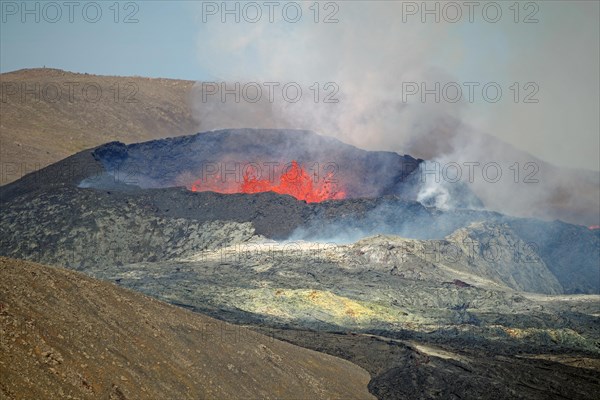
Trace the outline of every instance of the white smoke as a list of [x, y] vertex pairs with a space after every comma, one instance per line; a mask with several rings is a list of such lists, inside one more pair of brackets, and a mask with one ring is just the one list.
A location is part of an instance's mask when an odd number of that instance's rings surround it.
[[[286, 102], [278, 89], [272, 102], [264, 95], [255, 104], [228, 94], [223, 102], [220, 94], [203, 98], [202, 93], [206, 88], [199, 82], [194, 89], [193, 102], [199, 131], [223, 128], [283, 128], [306, 129], [331, 136], [365, 149], [394, 151], [444, 163], [478, 162], [482, 166], [489, 162], [500, 163], [505, 179], [492, 183], [480, 178], [468, 183], [490, 208], [515, 215], [561, 218], [573, 222], [591, 224], [599, 221], [600, 196], [593, 190], [597, 174], [562, 171], [495, 138], [500, 137], [544, 155], [559, 153], [565, 138], [561, 131], [555, 131], [553, 127], [565, 124], [559, 117], [571, 104], [555, 94], [565, 91], [555, 83], [563, 81], [561, 62], [570, 65], [580, 56], [590, 56], [590, 63], [579, 63], [577, 78], [578, 95], [589, 92], [580, 88], [582, 82], [597, 89], [598, 46], [593, 50], [589, 36], [573, 48], [566, 39], [546, 43], [548, 35], [566, 37], [575, 29], [590, 29], [590, 17], [599, 5], [567, 9], [561, 4], [544, 5], [544, 19], [537, 25], [514, 24], [509, 14], [498, 24], [486, 23], [479, 18], [475, 23], [422, 23], [420, 16], [402, 19], [404, 2], [338, 2], [337, 24], [314, 23], [308, 3], [302, 3], [304, 16], [298, 23], [287, 23], [277, 11], [273, 23], [264, 18], [257, 23], [222, 21], [217, 15], [200, 24], [198, 52], [200, 64], [211, 72], [215, 82], [227, 82], [229, 89], [238, 84], [276, 82], [280, 87], [295, 82], [303, 88], [303, 94], [297, 103]], [[511, 82], [534, 80], [541, 86], [540, 105], [471, 103], [463, 98], [458, 102], [423, 100], [420, 95], [405, 97], [405, 85], [412, 82], [431, 88], [437, 83], [470, 81], [499, 81], [509, 99]], [[516, 186], [506, 179], [516, 161], [522, 170], [526, 163], [533, 162], [539, 166], [538, 184]], [[447, 183], [437, 185], [427, 180], [420, 197], [444, 208], [452, 205]], [[590, 127], [597, 126], [597, 114], [587, 112], [589, 120], [577, 117], [569, 126], [572, 135], [590, 143], [599, 141], [589, 135]], [[554, 57], [553, 45], [567, 49], [572, 56], [550, 64], [542, 57], [535, 57], [521, 43], [526, 36], [549, 57]], [[598, 160], [598, 146], [579, 146], [591, 160]], [[572, 140], [568, 147], [572, 152], [556, 160], [559, 165], [575, 162]], [[599, 102], [592, 93], [586, 96], [585, 111]], [[333, 93], [337, 103], [324, 103], [324, 97]], [[318, 100], [314, 99], [314, 84], [319, 89]], [[493, 133], [496, 137], [482, 134], [481, 129]], [[556, 19], [567, 14], [571, 19]]]
[[[227, 88], [232, 89], [235, 84], [278, 82], [273, 103], [266, 101], [266, 94], [260, 102], [235, 101], [233, 95], [227, 95], [225, 103], [218, 94], [202, 99], [202, 83], [197, 84], [194, 107], [200, 130], [240, 127], [308, 129], [338, 138], [348, 143], [367, 149], [402, 151], [404, 143], [410, 136], [435, 128], [446, 115], [458, 116], [463, 104], [440, 103], [402, 100], [402, 86], [404, 82], [433, 82], [452, 79], [449, 75], [436, 65], [427, 62], [428, 55], [440, 50], [436, 48], [436, 35], [442, 34], [442, 27], [422, 25], [419, 21], [397, 23], [402, 7], [400, 3], [353, 2], [340, 4], [338, 16], [339, 24], [314, 23], [310, 14], [295, 24], [286, 23], [278, 13], [275, 23], [221, 23], [218, 18], [208, 20], [201, 28], [199, 51], [202, 64], [214, 73], [215, 81], [229, 83]], [[298, 83], [303, 89], [300, 101], [293, 103], [283, 100], [279, 88], [289, 83]]]

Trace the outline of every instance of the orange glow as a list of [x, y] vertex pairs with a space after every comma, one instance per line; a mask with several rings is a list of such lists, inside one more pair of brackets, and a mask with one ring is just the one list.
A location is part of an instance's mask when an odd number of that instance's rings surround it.
[[292, 161], [290, 168], [280, 176], [280, 180], [271, 182], [269, 179], [260, 179], [251, 172], [246, 172], [241, 183], [235, 182], [227, 182], [215, 177], [202, 181], [200, 178], [192, 183], [190, 190], [195, 192], [206, 191], [210, 191], [229, 194], [236, 193], [249, 193], [272, 192], [291, 195], [297, 199], [312, 203], [345, 198], [345, 191], [339, 190], [333, 179], [333, 174], [327, 174], [321, 182], [315, 183], [311, 177], [296, 161]]

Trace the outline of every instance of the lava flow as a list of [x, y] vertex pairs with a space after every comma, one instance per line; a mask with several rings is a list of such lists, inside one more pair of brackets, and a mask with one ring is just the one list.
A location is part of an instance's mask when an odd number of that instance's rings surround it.
[[296, 161], [292, 161], [289, 168], [280, 176], [279, 181], [266, 179], [261, 179], [251, 172], [246, 172], [243, 177], [243, 182], [233, 184], [217, 178], [193, 181], [190, 190], [195, 192], [204, 191], [210, 191], [229, 194], [236, 193], [249, 193], [272, 192], [291, 195], [297, 199], [312, 203], [345, 198], [345, 191], [339, 190], [333, 179], [333, 174], [327, 174], [321, 182], [315, 183], [311, 177]]

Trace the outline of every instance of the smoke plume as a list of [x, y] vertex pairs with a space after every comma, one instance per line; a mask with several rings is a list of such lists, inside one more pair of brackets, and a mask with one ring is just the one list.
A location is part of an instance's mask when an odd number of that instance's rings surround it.
[[[547, 26], [540, 23], [534, 27], [515, 26], [507, 16], [497, 26], [481, 20], [481, 16], [472, 23], [423, 23], [420, 16], [406, 16], [405, 2], [338, 2], [337, 23], [315, 23], [307, 5], [303, 5], [303, 18], [294, 23], [286, 22], [277, 11], [273, 23], [263, 17], [258, 23], [236, 22], [230, 17], [224, 24], [218, 14], [201, 24], [199, 39], [199, 58], [204, 68], [210, 71], [217, 86], [202, 81], [196, 84], [192, 98], [199, 131], [227, 128], [281, 128], [313, 130], [365, 149], [393, 151], [438, 162], [441, 174], [445, 165], [457, 163], [462, 169], [460, 183], [468, 183], [488, 208], [514, 215], [564, 219], [570, 222], [590, 225], [599, 223], [600, 194], [597, 190], [600, 174], [593, 172], [558, 168], [503, 141], [503, 136], [514, 143], [534, 132], [532, 125], [519, 115], [518, 125], [506, 125], [515, 111], [508, 106], [491, 104], [477, 97], [469, 102], [465, 92], [459, 101], [437, 100], [434, 95], [408, 95], [408, 88], [430, 90], [437, 84], [468, 81], [497, 82], [504, 90], [504, 101], [511, 96], [509, 86], [513, 80], [557, 80], [541, 72], [533, 78], [514, 66], [524, 63], [511, 57], [512, 52], [524, 54], [522, 50], [506, 48], [513, 35], [524, 35], [534, 28], [543, 33]], [[441, 182], [428, 180], [420, 196], [440, 205], [449, 203], [447, 186], [452, 183], [442, 173]], [[546, 108], [531, 106], [526, 112], [553, 118]], [[472, 178], [467, 176], [466, 164], [478, 163]], [[499, 169], [503, 177], [497, 181], [491, 175], [493, 168]], [[483, 44], [469, 41], [474, 34], [480, 34]], [[503, 122], [499, 125], [497, 113], [505, 113]], [[557, 13], [554, 9], [545, 14], [549, 19]], [[483, 133], [482, 129], [490, 129], [494, 136]], [[523, 139], [530, 148], [536, 148], [530, 141]], [[569, 164], [565, 160], [557, 159], [559, 165]], [[543, 143], [536, 147], [543, 153]], [[547, 142], [556, 146], [555, 138]], [[296, 97], [298, 87], [302, 94]]]

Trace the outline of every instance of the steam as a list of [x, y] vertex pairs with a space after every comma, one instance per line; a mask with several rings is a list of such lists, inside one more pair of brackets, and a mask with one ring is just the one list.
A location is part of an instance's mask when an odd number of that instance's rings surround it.
[[[431, 154], [431, 161], [424, 166], [430, 175], [423, 175], [424, 183], [419, 194], [419, 201], [428, 201], [427, 205], [435, 205], [442, 209], [452, 209], [453, 197], [452, 189], [462, 184], [468, 186], [482, 201], [487, 209], [518, 217], [533, 217], [548, 220], [560, 219], [567, 222], [589, 226], [591, 221], [600, 221], [600, 193], [598, 189], [600, 182], [600, 172], [569, 168], [561, 168], [546, 162], [514, 147], [490, 135], [482, 134], [463, 124], [452, 136], [427, 135], [412, 139], [414, 148], [425, 147], [433, 140], [432, 136], [436, 138], [436, 154]], [[459, 182], [454, 182], [457, 173], [461, 175]]]
[[451, 198], [449, 190], [442, 184], [437, 183], [433, 180], [428, 180], [420, 189], [417, 195], [416, 200], [421, 203], [425, 205], [430, 205], [442, 210], [449, 210], [451, 207]]
[[[217, 16], [200, 25], [199, 59], [204, 68], [211, 71], [214, 82], [227, 82], [226, 88], [242, 94], [237, 102], [233, 94], [222, 96], [222, 87], [215, 95], [207, 95], [206, 82], [198, 82], [194, 88], [192, 100], [199, 131], [230, 128], [268, 128], [305, 129], [333, 137], [364, 149], [393, 151], [437, 162], [442, 166], [457, 162], [462, 168], [463, 178], [458, 184], [467, 184], [483, 201], [487, 208], [513, 215], [565, 220], [588, 225], [600, 223], [599, 173], [557, 168], [496, 138], [507, 137], [514, 143], [535, 131], [536, 127], [519, 116], [518, 126], [507, 125], [514, 110], [508, 107], [468, 104], [464, 97], [457, 102], [424, 100], [418, 95], [407, 98], [404, 84], [413, 82], [431, 89], [437, 82], [500, 81], [507, 92], [511, 80], [533, 78], [514, 66], [524, 63], [511, 57], [501, 45], [513, 35], [526, 35], [525, 28], [504, 21], [499, 25], [459, 23], [423, 24], [417, 16], [402, 23], [403, 2], [339, 2], [338, 24], [314, 23], [308, 7], [303, 7], [304, 17], [297, 23], [284, 22], [280, 13], [275, 13], [275, 21], [222, 23]], [[453, 183], [443, 178], [439, 181], [427, 179], [418, 195], [419, 201], [445, 209], [453, 208]], [[463, 163], [479, 163], [481, 168], [490, 162], [499, 164], [503, 179], [496, 181], [484, 178], [480, 169], [472, 181], [467, 178]], [[297, 102], [286, 101], [282, 93], [283, 86], [292, 83], [302, 88], [302, 95]], [[256, 84], [262, 88], [262, 96], [255, 102], [246, 101], [242, 93], [245, 84], [249, 84], [250, 97], [254, 98]], [[465, 40], [475, 34], [483, 35], [488, 45], [481, 47]], [[534, 182], [523, 182], [524, 176], [532, 171], [529, 163], [535, 164]], [[529, 107], [529, 111], [548, 118], [548, 109]], [[267, 95], [267, 82], [278, 84], [271, 100]], [[511, 169], [516, 162], [519, 173], [516, 183]], [[548, 82], [557, 80], [555, 76], [541, 74]], [[498, 123], [497, 111], [502, 111], [505, 121]], [[496, 137], [483, 133], [482, 129], [493, 131]], [[538, 29], [543, 33], [547, 26], [539, 24]], [[522, 140], [532, 148], [531, 140]]]

